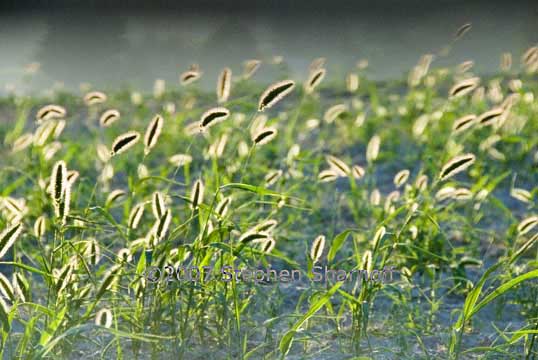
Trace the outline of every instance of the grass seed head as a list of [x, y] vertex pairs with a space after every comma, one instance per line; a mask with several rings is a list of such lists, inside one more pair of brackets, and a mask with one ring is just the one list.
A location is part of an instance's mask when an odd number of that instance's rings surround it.
[[313, 263], [315, 263], [319, 261], [323, 253], [326, 239], [324, 235], [319, 235], [314, 241], [311, 248], [310, 253], [310, 257]]
[[264, 145], [268, 143], [276, 137], [277, 133], [277, 129], [272, 127], [268, 127], [268, 128], [261, 129], [252, 139], [255, 145]]
[[470, 93], [475, 90], [480, 82], [480, 78], [476, 77], [472, 77], [461, 81], [455, 84], [449, 91], [449, 98], [455, 98], [462, 97]]
[[410, 171], [406, 169], [399, 171], [394, 177], [393, 181], [396, 187], [399, 188], [404, 185], [407, 181], [409, 177], [410, 173]]
[[281, 100], [293, 90], [295, 86], [295, 82], [292, 80], [285, 80], [273, 84], [264, 91], [260, 97], [258, 107], [258, 111], [263, 111], [270, 108], [274, 105]]
[[195, 82], [201, 77], [202, 73], [197, 69], [195, 70], [189, 70], [185, 72], [180, 75], [180, 84], [184, 86], [191, 84]]
[[311, 72], [308, 78], [308, 79], [304, 85], [304, 89], [307, 94], [311, 94], [315, 89], [323, 80], [326, 74], [326, 70], [322, 68], [321, 68]]
[[114, 141], [111, 148], [111, 156], [115, 156], [124, 152], [136, 144], [140, 139], [140, 133], [133, 131], [129, 131], [117, 137]]
[[15, 293], [12, 285], [8, 278], [2, 273], [0, 273], [0, 296], [1, 294], [0, 299], [3, 296], [11, 301], [15, 301]]
[[220, 74], [218, 78], [217, 85], [217, 95], [218, 103], [223, 103], [227, 101], [230, 95], [232, 78], [232, 72], [230, 68], [224, 68]]
[[518, 188], [513, 188], [510, 192], [511, 197], [512, 197], [522, 202], [527, 203], [531, 203], [532, 199], [532, 193], [524, 189]]
[[145, 207], [145, 203], [140, 203], [133, 208], [130, 213], [128, 221], [128, 227], [131, 229], [137, 229], [141, 219], [144, 213]]
[[200, 120], [199, 125], [202, 130], [208, 129], [209, 128], [227, 119], [230, 115], [230, 111], [223, 107], [216, 107], [218, 108], [213, 108], [203, 113]]
[[156, 114], [149, 124], [144, 137], [144, 144], [145, 148], [144, 150], [145, 156], [149, 154], [151, 150], [157, 143], [162, 131], [164, 123], [164, 119], [160, 114]]
[[518, 234], [520, 235], [524, 235], [528, 233], [534, 228], [538, 225], [538, 216], [534, 215], [526, 218], [519, 223], [517, 227]]
[[443, 181], [465, 170], [475, 162], [475, 156], [470, 153], [460, 155], [453, 158], [444, 165], [441, 170], [439, 177], [440, 180]]
[[95, 320], [95, 324], [99, 326], [102, 326], [106, 328], [110, 328], [112, 325], [113, 319], [113, 315], [111, 311], [111, 310], [105, 308], [100, 310], [96, 313]]
[[464, 116], [455, 120], [453, 125], [452, 130], [454, 134], [458, 134], [463, 132], [466, 130], [470, 129], [476, 122], [476, 115], [472, 114], [471, 114]]
[[111, 109], [106, 111], [101, 115], [99, 122], [101, 127], [105, 127], [105, 128], [110, 126], [118, 120], [120, 119], [120, 112], [115, 109]]
[[166, 205], [164, 197], [161, 192], [154, 192], [152, 196], [152, 211], [154, 216], [157, 220], [161, 218], [164, 214], [166, 211]]
[[261, 61], [256, 59], [252, 59], [245, 61], [243, 64], [243, 77], [244, 79], [248, 79], [253, 76], [256, 71], [257, 71], [261, 64]]
[[198, 179], [194, 184], [192, 189], [191, 196], [191, 209], [193, 210], [197, 209], [202, 202], [203, 202], [204, 194], [204, 190], [205, 188], [203, 183], [201, 179]]
[[331, 168], [331, 169], [322, 170], [318, 175], [318, 181], [323, 182], [330, 182], [334, 181], [338, 178], [338, 174], [335, 170]]
[[61, 119], [65, 117], [66, 115], [66, 109], [59, 105], [51, 104], [49, 105], [43, 106], [43, 107], [39, 109], [36, 115], [36, 120], [39, 122], [52, 119]]
[[380, 147], [381, 141], [380, 137], [377, 135], [372, 136], [372, 137], [368, 143], [366, 153], [366, 158], [369, 163], [370, 163], [374, 162], [377, 158], [379, 154]]
[[58, 204], [62, 199], [68, 185], [67, 176], [67, 168], [65, 163], [62, 159], [54, 165], [51, 177], [51, 181], [52, 197], [55, 204]]
[[43, 214], [42, 216], [38, 217], [35, 222], [34, 225], [34, 234], [37, 238], [41, 238], [44, 236], [46, 229], [46, 218]]
[[175, 154], [177, 155], [173, 155], [168, 159], [170, 163], [176, 166], [177, 167], [179, 167], [187, 165], [191, 163], [193, 159], [191, 155], [185, 154]]
[[83, 99], [84, 103], [88, 106], [91, 106], [99, 104], [106, 102], [108, 96], [104, 93], [99, 91], [93, 91], [86, 94]]

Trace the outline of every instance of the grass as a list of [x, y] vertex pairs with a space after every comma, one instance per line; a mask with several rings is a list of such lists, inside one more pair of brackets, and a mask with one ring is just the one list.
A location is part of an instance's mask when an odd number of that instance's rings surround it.
[[[0, 260], [0, 270], [7, 280], [0, 283], [1, 358], [236, 359], [409, 359], [538, 358], [538, 267], [537, 232], [531, 217], [537, 215], [538, 183], [538, 110], [533, 95], [538, 89], [535, 75], [515, 70], [480, 79], [486, 95], [478, 90], [457, 98], [447, 96], [460, 75], [455, 68], [433, 68], [414, 81], [370, 82], [367, 69], [356, 70], [361, 84], [355, 91], [346, 90], [346, 82], [326, 79], [305, 91], [298, 79], [294, 91], [259, 113], [259, 97], [269, 85], [234, 78], [229, 98], [218, 105], [217, 96], [199, 89], [195, 83], [171, 89], [157, 97], [120, 90], [108, 91], [105, 103], [86, 105], [81, 94], [57, 92], [50, 98], [11, 96], [0, 99], [1, 211], [0, 224], [5, 240], [15, 225], [22, 224], [23, 230]], [[249, 281], [231, 276], [225, 281], [199, 274], [190, 267], [218, 272], [230, 268], [294, 270], [301, 274], [301, 281]], [[385, 282], [314, 281], [312, 271], [316, 265], [346, 271], [396, 269], [393, 280]], [[519, 95], [505, 119], [453, 133], [453, 122], [467, 114], [479, 115], [501, 105], [511, 92]], [[35, 121], [35, 115], [42, 106], [54, 103], [66, 108], [65, 129], [56, 131], [58, 120]], [[54, 167], [62, 159], [74, 180], [59, 184], [55, 200], [47, 190]], [[219, 105], [229, 110], [230, 116], [200, 133], [199, 117]], [[131, 130], [141, 134], [133, 146], [108, 156], [113, 142]], [[474, 163], [457, 173], [450, 171], [450, 160], [465, 153], [474, 154]], [[102, 113], [116, 108], [122, 116], [107, 127], [99, 126]], [[278, 130], [268, 143], [253, 144], [253, 140], [269, 128]], [[160, 270], [162, 281], [148, 281], [155, 273]], [[162, 115], [162, 133], [157, 125], [155, 114]], [[173, 272], [181, 266], [181, 282]], [[514, 87], [514, 79], [521, 79], [521, 87]]]

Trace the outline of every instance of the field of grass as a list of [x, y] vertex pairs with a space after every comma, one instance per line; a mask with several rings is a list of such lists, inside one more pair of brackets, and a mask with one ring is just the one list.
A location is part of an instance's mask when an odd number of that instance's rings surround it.
[[[270, 85], [242, 75], [239, 66], [216, 80], [217, 95], [188, 82], [202, 73], [195, 67], [182, 75], [183, 85], [156, 83], [155, 94], [116, 89], [105, 92], [55, 93], [47, 97], [8, 96], [0, 100], [0, 359], [279, 359], [534, 359], [538, 357], [538, 127], [537, 78], [538, 48], [532, 48], [511, 68], [506, 54], [499, 73], [477, 78], [470, 63], [440, 68], [425, 55], [405, 80], [382, 83], [368, 80], [368, 68], [362, 64], [341, 79], [326, 75], [323, 60], [313, 61], [308, 79], [290, 79], [284, 63], [260, 65], [278, 68], [281, 75]], [[275, 270], [280, 278], [245, 271], [231, 276], [228, 269]], [[321, 281], [312, 273], [326, 267], [342, 271]], [[345, 273], [359, 270], [366, 270], [371, 278], [357, 277], [344, 278]]]

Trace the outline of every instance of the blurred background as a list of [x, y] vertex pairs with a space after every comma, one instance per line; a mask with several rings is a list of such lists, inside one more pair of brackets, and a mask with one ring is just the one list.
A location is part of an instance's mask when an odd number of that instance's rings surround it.
[[[497, 71], [501, 52], [512, 52], [517, 65], [523, 51], [538, 41], [538, 1], [434, 1], [412, 0], [347, 1], [343, 0], [321, 1], [244, 1], [204, 0], [189, 2], [153, 1], [4, 1], [0, 2], [0, 92], [37, 93], [56, 88], [79, 89], [81, 83], [89, 83], [94, 88], [105, 90], [128, 86], [144, 91], [150, 91], [156, 78], [166, 79], [167, 83], [177, 85], [179, 74], [196, 61], [204, 72], [202, 87], [213, 88], [218, 72], [226, 65], [238, 74], [244, 60], [254, 58], [269, 61], [276, 55], [283, 56], [293, 77], [304, 77], [312, 59], [322, 56], [328, 58], [329, 77], [343, 77], [361, 58], [369, 61], [368, 73], [371, 78], [388, 79], [401, 77], [417, 62], [422, 54], [437, 52], [451, 41], [458, 27], [470, 21], [472, 29], [456, 44], [449, 56], [433, 64], [455, 64], [467, 60], [474, 60], [476, 73], [489, 73]], [[274, 76], [262, 67], [256, 76], [261, 82]]]

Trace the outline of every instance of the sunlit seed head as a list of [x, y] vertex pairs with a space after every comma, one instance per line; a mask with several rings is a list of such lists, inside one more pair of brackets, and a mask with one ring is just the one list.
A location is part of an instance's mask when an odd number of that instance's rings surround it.
[[121, 116], [119, 111], [115, 109], [109, 109], [102, 114], [99, 121], [101, 127], [108, 127], [115, 123], [116, 121], [120, 119], [120, 115]]
[[383, 226], [381, 226], [376, 232], [372, 240], [371, 245], [372, 249], [377, 249], [380, 242], [382, 240], [386, 233], [386, 228]]
[[61, 143], [56, 141], [49, 144], [43, 147], [42, 154], [43, 152], [43, 158], [47, 161], [48, 161], [52, 160], [57, 153], [62, 149], [62, 145]]
[[193, 159], [191, 155], [185, 154], [175, 154], [177, 155], [173, 155], [168, 159], [170, 163], [176, 166], [177, 167], [179, 167], [187, 165], [191, 163]]
[[23, 150], [29, 147], [34, 141], [34, 135], [31, 133], [25, 133], [16, 139], [13, 143], [12, 148], [12, 152], [15, 153]]
[[327, 155], [326, 160], [332, 170], [336, 173], [341, 177], [345, 177], [349, 175], [351, 172], [351, 170], [347, 164], [342, 160], [336, 157], [331, 155]]
[[400, 192], [398, 191], [391, 191], [393, 192], [389, 193], [385, 199], [384, 209], [385, 211], [390, 213], [392, 212], [391, 209], [393, 203], [397, 201], [400, 197]]
[[324, 68], [320, 68], [311, 71], [307, 80], [304, 85], [304, 87], [305, 93], [310, 94], [314, 91], [323, 80], [326, 74], [326, 70]]
[[325, 236], [323, 235], [319, 235], [314, 241], [311, 248], [310, 253], [310, 259], [311, 259], [313, 263], [315, 263], [319, 261], [323, 253], [325, 245]]
[[35, 222], [34, 225], [34, 234], [37, 238], [41, 238], [44, 236], [46, 229], [46, 218], [43, 214], [42, 216], [38, 217]]
[[36, 120], [39, 122], [52, 119], [61, 119], [65, 117], [66, 115], [66, 109], [63, 107], [58, 105], [52, 104], [43, 107], [39, 109], [36, 115]]
[[414, 123], [412, 129], [413, 135], [417, 138], [419, 138], [424, 132], [430, 120], [430, 116], [426, 114], [422, 114], [424, 115], [419, 116]]
[[115, 156], [124, 152], [135, 145], [140, 139], [140, 134], [135, 131], [130, 131], [117, 137], [114, 141], [111, 147], [111, 156]]
[[154, 216], [157, 220], [159, 219], [163, 216], [166, 211], [166, 205], [164, 197], [162, 193], [160, 192], [154, 192], [152, 196], [152, 211]]
[[476, 121], [476, 117], [474, 114], [470, 114], [462, 117], [455, 120], [452, 129], [453, 133], [456, 134], [461, 133], [471, 128], [471, 127], [475, 125]]
[[295, 82], [291, 80], [285, 80], [273, 84], [264, 91], [260, 97], [258, 107], [258, 111], [263, 111], [272, 107], [281, 100], [287, 95], [292, 92], [295, 86]]
[[476, 89], [478, 85], [480, 82], [480, 78], [476, 77], [472, 77], [461, 81], [455, 84], [449, 91], [449, 97], [451, 98], [455, 98], [462, 97], [470, 93], [475, 89]]
[[310, 130], [311, 130], [315, 129], [319, 127], [320, 121], [317, 119], [308, 119], [306, 122], [306, 128]]
[[268, 254], [272, 252], [276, 244], [276, 241], [272, 238], [268, 238], [263, 242], [261, 244], [261, 249], [264, 253]]
[[141, 219], [144, 213], [145, 207], [145, 203], [140, 203], [133, 208], [129, 214], [128, 225], [130, 229], [137, 229]]
[[94, 91], [86, 94], [83, 98], [84, 103], [88, 106], [91, 106], [99, 104], [106, 102], [108, 96], [104, 93], [99, 91]]
[[409, 231], [411, 235], [411, 239], [415, 240], [417, 238], [418, 234], [418, 230], [417, 226], [413, 225], [409, 227]]
[[184, 86], [191, 84], [197, 81], [202, 75], [202, 73], [197, 69], [195, 70], [189, 70], [185, 72], [180, 75], [180, 84]]
[[279, 169], [280, 170], [273, 170], [266, 174], [264, 178], [266, 186], [269, 187], [276, 183], [281, 177], [283, 175], [283, 171]]
[[441, 181], [445, 180], [463, 171], [473, 164], [476, 158], [473, 154], [467, 153], [469, 154], [460, 155], [453, 158], [444, 165], [441, 170], [439, 177]]
[[204, 190], [205, 188], [203, 183], [201, 179], [197, 179], [199, 180], [196, 180], [193, 186], [191, 193], [191, 209], [193, 210], [197, 209], [202, 202], [203, 202], [204, 194]]
[[352, 170], [352, 174], [355, 179], [361, 179], [365, 174], [365, 172], [364, 168], [358, 165], [353, 165]]
[[324, 121], [328, 123], [332, 123], [341, 116], [348, 111], [348, 106], [345, 104], [336, 104], [327, 109], [324, 114]]
[[41, 124], [36, 130], [34, 134], [34, 145], [37, 146], [43, 146], [51, 136], [53, 132], [55, 127], [55, 123], [52, 121], [46, 121]]
[[131, 263], [133, 259], [133, 257], [130, 250], [126, 248], [121, 248], [117, 253], [117, 258], [120, 263]]
[[215, 212], [218, 218], [222, 219], [226, 216], [230, 208], [233, 198], [230, 196], [224, 198], [217, 204], [215, 208]]
[[161, 98], [164, 94], [166, 90], [166, 84], [165, 80], [161, 79], [156, 79], [154, 83], [153, 92], [153, 96], [157, 99]]
[[376, 206], [380, 205], [381, 201], [381, 194], [379, 190], [377, 189], [375, 189], [371, 191], [370, 198], [369, 197], [370, 203], [371, 205]]
[[379, 154], [380, 147], [381, 141], [380, 137], [378, 135], [374, 135], [370, 140], [368, 143], [366, 153], [366, 158], [369, 163], [371, 163], [376, 160]]
[[538, 225], [538, 216], [534, 215], [529, 217], [528, 217], [523, 220], [518, 224], [517, 229], [519, 236], [524, 235], [528, 233]]
[[364, 270], [366, 270], [370, 273], [373, 267], [372, 260], [372, 253], [370, 250], [366, 250], [362, 258], [361, 268]]
[[2, 273], [0, 273], [0, 299], [3, 297], [8, 299], [11, 301], [15, 301], [15, 291], [9, 279]]
[[154, 148], [157, 143], [162, 131], [164, 123], [164, 119], [161, 115], [157, 114], [153, 118], [147, 128], [144, 137], [144, 144], [145, 148], [144, 151], [145, 155], [149, 154], [152, 148]]
[[149, 177], [149, 171], [146, 165], [142, 164], [139, 164], [137, 168], [137, 175], [139, 179], [143, 179]]
[[460, 201], [465, 201], [470, 200], [473, 198], [473, 194], [469, 189], [465, 188], [457, 188], [453, 191], [452, 196], [453, 198]]
[[346, 77], [346, 88], [349, 92], [353, 93], [357, 91], [359, 87], [360, 83], [358, 74], [354, 73], [349, 73]]
[[224, 68], [220, 74], [218, 78], [217, 85], [217, 95], [218, 103], [223, 103], [227, 101], [230, 95], [232, 78], [232, 72], [230, 68]]
[[51, 177], [51, 182], [52, 196], [55, 203], [59, 203], [63, 196], [68, 185], [67, 178], [67, 168], [65, 163], [62, 159], [54, 165]]
[[532, 199], [532, 193], [527, 190], [520, 188], [512, 188], [510, 192], [511, 197], [512, 197], [522, 202], [527, 203], [531, 203]]
[[333, 170], [335, 169], [325, 169], [327, 170], [322, 170], [318, 175], [318, 181], [323, 182], [330, 182], [334, 181], [338, 178], [338, 174]]
[[100, 310], [96, 313], [95, 320], [95, 324], [99, 326], [102, 326], [106, 328], [110, 328], [112, 326], [113, 320], [113, 316], [111, 310], [106, 308]]
[[110, 150], [103, 144], [97, 144], [96, 148], [96, 152], [98, 157], [101, 162], [106, 163], [110, 160]]
[[245, 157], [247, 156], [249, 152], [249, 148], [247, 144], [243, 141], [241, 141], [238, 145], [238, 153], [239, 157]]
[[497, 107], [487, 111], [481, 114], [477, 119], [477, 123], [481, 126], [488, 126], [495, 125], [499, 120], [499, 119], [505, 110], [505, 109], [501, 107]]
[[230, 114], [229, 110], [223, 107], [219, 107], [210, 109], [203, 113], [199, 121], [200, 129], [204, 130], [209, 128], [219, 123], [220, 123], [228, 118]]
[[254, 75], [255, 73], [259, 68], [261, 64], [261, 61], [256, 59], [252, 59], [245, 61], [243, 64], [243, 77], [244, 79], [248, 79]]
[[111, 191], [107, 197], [105, 204], [106, 208], [114, 205], [120, 202], [125, 199], [127, 195], [126, 191], [120, 189], [116, 189], [116, 190]]
[[264, 145], [268, 143], [274, 139], [277, 135], [277, 129], [273, 127], [270, 127], [262, 129], [252, 138], [252, 140], [254, 144], [259, 146]]
[[438, 190], [435, 195], [435, 199], [438, 201], [444, 201], [444, 200], [452, 198], [456, 189], [454, 187], [450, 186], [445, 186]]
[[400, 171], [394, 176], [393, 181], [396, 187], [399, 188], [404, 185], [407, 181], [409, 177], [410, 173], [410, 171], [406, 169]]
[[428, 176], [423, 174], [416, 179], [415, 184], [416, 188], [420, 191], [423, 191], [427, 189], [428, 183]]
[[267, 232], [259, 231], [255, 229], [251, 229], [243, 233], [239, 238], [239, 242], [244, 244], [253, 243], [264, 243], [270, 236]]

